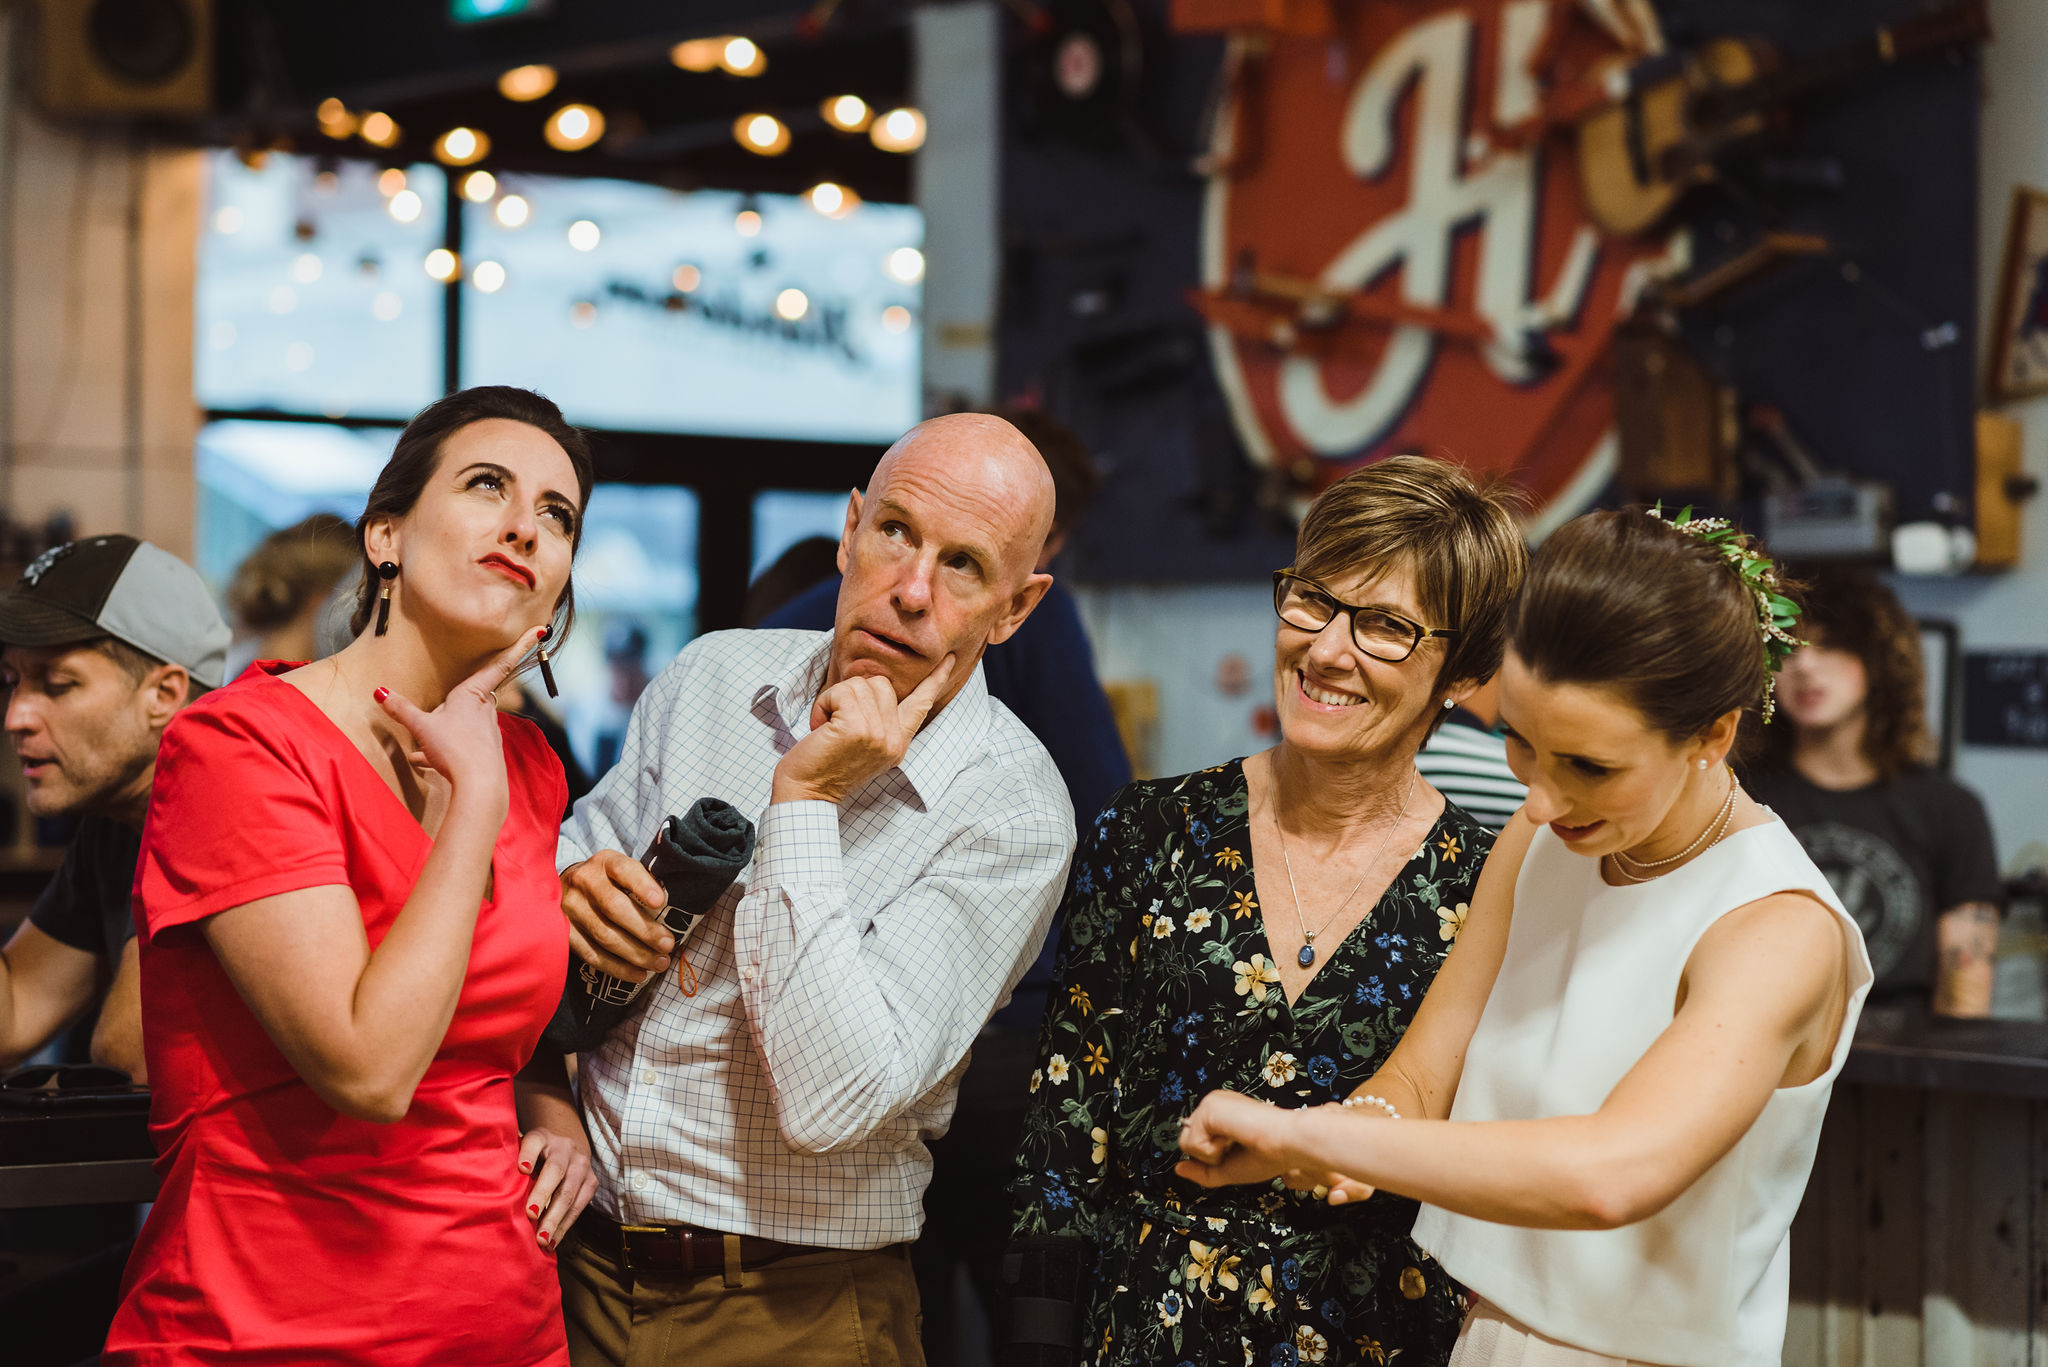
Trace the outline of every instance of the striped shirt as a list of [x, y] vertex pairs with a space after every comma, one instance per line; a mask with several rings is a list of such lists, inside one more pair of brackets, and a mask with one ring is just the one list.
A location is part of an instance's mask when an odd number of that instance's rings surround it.
[[769, 803], [776, 762], [803, 737], [827, 668], [827, 633], [759, 630], [712, 633], [691, 644], [650, 685], [633, 710], [618, 764], [564, 824], [557, 859], [562, 867], [606, 848], [638, 853], [662, 819], [702, 797], [724, 798], [758, 823], [754, 859], [684, 945], [698, 987], [686, 997], [673, 970], [650, 989], [653, 998], [580, 1061], [580, 1090], [599, 1180], [598, 1207], [622, 1222], [672, 1221], [821, 1248], [874, 1249], [916, 1238], [931, 1164], [924, 1142], [947, 1129], [969, 1046], [1037, 954], [1063, 889], [1076, 828], [1064, 784], [1040, 743], [987, 692], [981, 668], [913, 740], [903, 760], [841, 802]]
[[1527, 788], [1515, 778], [1506, 761], [1504, 740], [1492, 730], [1483, 727], [1473, 714], [1459, 709], [1441, 726], [1419, 752], [1416, 765], [1426, 780], [1480, 823], [1498, 832], [1526, 799]]

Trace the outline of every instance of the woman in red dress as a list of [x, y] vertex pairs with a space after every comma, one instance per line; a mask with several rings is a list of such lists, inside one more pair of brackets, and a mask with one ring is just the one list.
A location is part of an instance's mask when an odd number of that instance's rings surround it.
[[165, 734], [134, 895], [161, 1193], [137, 1242], [104, 1358], [108, 1364], [492, 1364], [567, 1364], [552, 1248], [593, 1191], [585, 1139], [565, 1091], [514, 1087], [560, 997], [568, 945], [553, 857], [566, 786], [560, 765], [531, 723], [499, 713], [493, 692], [571, 612], [570, 565], [593, 476], [586, 442], [545, 398], [512, 388], [464, 390], [425, 409], [403, 433], [358, 526], [366, 562], [352, 645], [313, 665], [264, 662], [188, 709]]

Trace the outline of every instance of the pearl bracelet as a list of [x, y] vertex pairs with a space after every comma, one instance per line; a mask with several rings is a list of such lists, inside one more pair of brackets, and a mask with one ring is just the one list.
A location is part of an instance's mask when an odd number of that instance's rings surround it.
[[1375, 1106], [1382, 1110], [1392, 1119], [1399, 1120], [1401, 1116], [1394, 1106], [1383, 1097], [1370, 1094], [1362, 1094], [1349, 1097], [1341, 1103], [1344, 1108], [1356, 1108], [1368, 1105]]

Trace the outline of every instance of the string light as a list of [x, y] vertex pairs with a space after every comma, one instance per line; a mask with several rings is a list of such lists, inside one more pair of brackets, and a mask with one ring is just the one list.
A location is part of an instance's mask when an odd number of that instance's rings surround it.
[[502, 96], [511, 101], [525, 103], [543, 98], [556, 87], [558, 76], [554, 67], [543, 64], [530, 64], [508, 70], [500, 76], [497, 88]]
[[424, 269], [431, 278], [444, 283], [448, 282], [458, 274], [460, 267], [459, 260], [454, 253], [444, 248], [436, 248], [429, 252], [424, 259]]
[[894, 250], [885, 259], [884, 270], [892, 279], [905, 284], [915, 283], [922, 278], [925, 268], [925, 260], [921, 251], [916, 248], [906, 246]]
[[445, 132], [435, 143], [434, 154], [438, 160], [451, 165], [469, 165], [486, 157], [490, 149], [490, 141], [487, 135], [471, 128], [458, 126]]
[[593, 145], [604, 135], [605, 119], [600, 111], [589, 105], [573, 103], [561, 107], [551, 115], [544, 129], [544, 137], [550, 146], [562, 151], [578, 151]]
[[586, 252], [593, 250], [600, 244], [602, 234], [599, 226], [593, 221], [586, 219], [579, 219], [571, 224], [567, 231], [567, 239], [570, 246], [576, 250]]
[[571, 314], [572, 325], [579, 328], [589, 328], [597, 319], [597, 305], [589, 300], [579, 300], [572, 305]]
[[496, 193], [497, 183], [495, 176], [487, 171], [479, 170], [470, 173], [464, 177], [461, 183], [461, 192], [464, 198], [474, 203], [488, 203]]
[[295, 281], [302, 284], [310, 284], [318, 281], [322, 276], [324, 267], [320, 257], [313, 253], [303, 253], [294, 260], [291, 274]]
[[530, 216], [530, 205], [524, 197], [516, 194], [508, 194], [498, 201], [495, 211], [495, 216], [498, 222], [506, 228], [520, 228], [527, 222]]
[[225, 205], [218, 209], [213, 216], [213, 227], [216, 232], [226, 235], [238, 233], [244, 224], [244, 212], [239, 206]]
[[762, 216], [755, 210], [747, 209], [739, 211], [734, 220], [735, 231], [742, 237], [753, 237], [761, 232], [763, 224]]
[[376, 319], [387, 322], [396, 320], [402, 312], [402, 297], [394, 291], [385, 290], [378, 293], [373, 299], [371, 310]]
[[722, 38], [702, 38], [678, 43], [669, 51], [672, 64], [683, 70], [699, 73], [709, 72], [719, 65], [722, 52], [729, 40]]
[[780, 292], [776, 298], [775, 309], [777, 315], [786, 321], [794, 322], [803, 318], [808, 311], [809, 303], [807, 296], [800, 290], [795, 288], [787, 288]]
[[479, 292], [488, 294], [495, 293], [501, 289], [506, 282], [506, 271], [502, 264], [493, 260], [486, 260], [478, 263], [471, 272], [471, 282]]
[[909, 309], [901, 305], [891, 305], [883, 310], [881, 317], [882, 326], [887, 331], [894, 334], [901, 334], [908, 330], [913, 320]]
[[848, 188], [829, 181], [819, 183], [808, 192], [807, 197], [812, 208], [825, 217], [836, 220], [844, 218], [860, 205], [859, 196]]
[[381, 148], [390, 148], [398, 143], [403, 133], [398, 124], [387, 114], [380, 112], [372, 112], [363, 116], [358, 132], [364, 141]]
[[791, 139], [790, 131], [784, 123], [772, 115], [764, 113], [742, 114], [733, 125], [735, 138], [748, 150], [763, 156], [778, 156], [789, 147]]
[[377, 187], [382, 194], [389, 198], [404, 190], [407, 185], [406, 172], [400, 168], [390, 167], [380, 171], [377, 182]]
[[422, 198], [415, 191], [408, 189], [401, 189], [391, 197], [387, 204], [387, 209], [393, 219], [401, 223], [410, 223], [416, 221], [421, 215], [423, 208]]
[[732, 37], [724, 43], [719, 56], [719, 65], [732, 75], [746, 77], [755, 77], [765, 72], [767, 64], [765, 55], [756, 43], [744, 37]]
[[342, 140], [354, 135], [359, 126], [358, 118], [339, 99], [330, 97], [320, 103], [316, 111], [316, 117], [322, 132], [331, 139]]
[[868, 130], [873, 145], [882, 151], [906, 154], [917, 150], [926, 141], [927, 125], [924, 115], [915, 108], [904, 107], [890, 111], [877, 119]]
[[864, 100], [855, 95], [845, 94], [826, 99], [821, 106], [821, 113], [828, 124], [844, 132], [857, 133], [867, 128], [873, 120], [872, 110]]
[[672, 285], [675, 290], [682, 293], [693, 292], [701, 285], [701, 271], [696, 265], [685, 263], [676, 267], [672, 275]]

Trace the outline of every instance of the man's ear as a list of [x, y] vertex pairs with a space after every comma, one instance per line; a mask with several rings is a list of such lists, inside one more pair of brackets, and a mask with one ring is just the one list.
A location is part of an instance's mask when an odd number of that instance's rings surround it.
[[1042, 573], [1034, 573], [1026, 578], [1024, 583], [1011, 598], [1004, 615], [992, 628], [988, 637], [988, 645], [998, 644], [1008, 639], [1016, 632], [1043, 598], [1053, 582], [1053, 575]]
[[863, 503], [862, 492], [857, 488], [850, 491], [849, 500], [842, 533], [836, 555], [837, 567], [842, 576], [848, 571], [853, 540], [859, 524]]
[[161, 730], [192, 695], [192, 681], [186, 668], [175, 663], [156, 666], [141, 684], [146, 720], [153, 730]]

